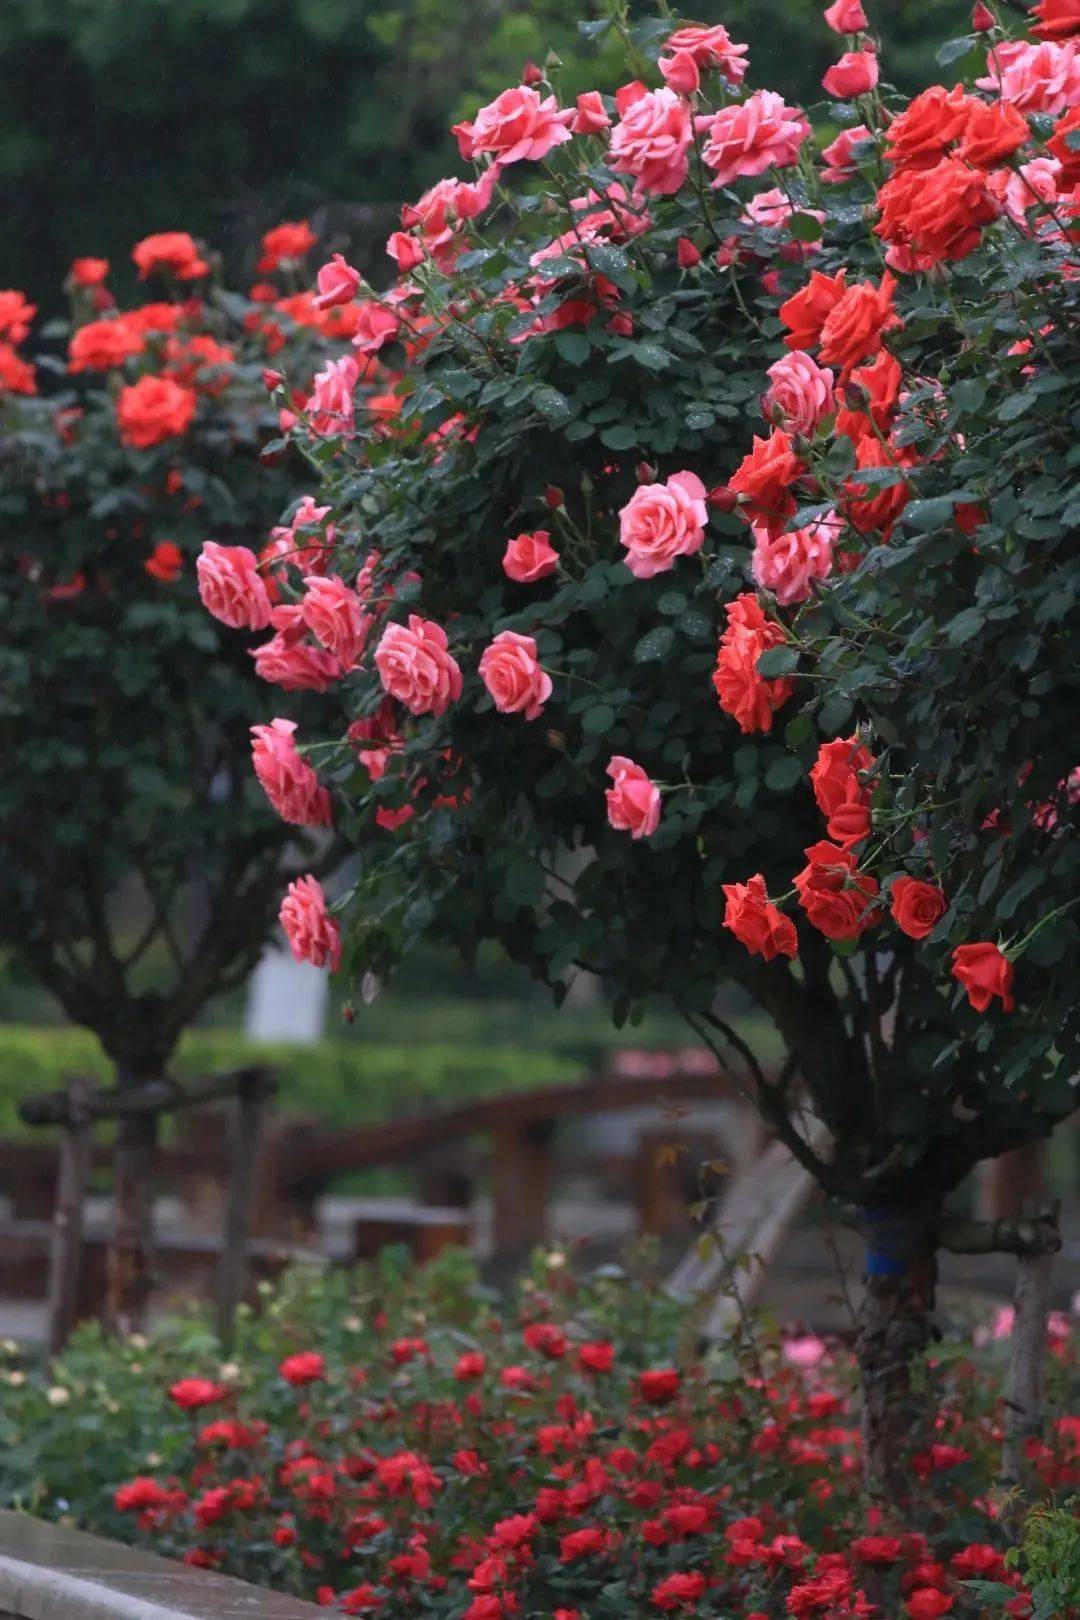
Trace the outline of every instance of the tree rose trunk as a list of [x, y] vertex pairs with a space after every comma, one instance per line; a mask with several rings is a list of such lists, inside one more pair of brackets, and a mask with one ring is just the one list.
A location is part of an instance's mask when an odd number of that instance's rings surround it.
[[[114, 1158], [114, 1229], [106, 1260], [106, 1322], [111, 1332], [125, 1336], [145, 1327], [146, 1309], [154, 1278], [153, 1182], [158, 1131], [157, 1117], [148, 1114], [118, 1121]], [[121, 1087], [145, 1080], [147, 1075], [130, 1076], [121, 1071], [118, 1076]]]
[[931, 1342], [937, 1271], [936, 1208], [865, 1211], [863, 1217], [866, 1240], [865, 1292], [859, 1328], [858, 1355], [862, 1383], [864, 1458], [867, 1483], [873, 1492], [898, 1500], [910, 1491], [911, 1481], [902, 1468], [902, 1457], [925, 1418], [925, 1402], [913, 1390], [912, 1365]]

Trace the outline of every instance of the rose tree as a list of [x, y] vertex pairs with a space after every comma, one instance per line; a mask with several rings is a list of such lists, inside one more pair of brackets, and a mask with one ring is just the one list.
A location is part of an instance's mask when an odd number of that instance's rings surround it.
[[[283, 719], [265, 753], [289, 810], [288, 824], [276, 819], [239, 758], [265, 686], [266, 656], [206, 616], [199, 593], [233, 626], [261, 631], [276, 611], [278, 573], [319, 567], [323, 512], [301, 497], [303, 462], [281, 448], [270, 464], [261, 453], [280, 428], [263, 373], [269, 363], [287, 363], [300, 383], [348, 346], [348, 314], [324, 314], [298, 286], [313, 237], [304, 224], [287, 224], [267, 234], [261, 278], [250, 299], [222, 289], [207, 257], [186, 232], [158, 233], [139, 242], [133, 254], [148, 295], [130, 310], [114, 307], [105, 260], [79, 258], [70, 273], [73, 322], [48, 328], [31, 361], [33, 307], [20, 293], [0, 292], [0, 490], [7, 535], [0, 585], [3, 618], [0, 819], [4, 845], [0, 937], [14, 964], [50, 989], [70, 1017], [95, 1031], [124, 1085], [161, 1073], [183, 1031], [210, 997], [244, 982], [274, 924], [282, 867], [314, 855], [302, 829], [329, 823], [326, 795], [309, 794]], [[293, 666], [292, 690], [327, 683], [329, 670], [316, 659]], [[121, 1131], [121, 1155], [144, 1150], [153, 1123], [135, 1122]], [[252, 594], [241, 604], [228, 583], [237, 567], [246, 567]], [[276, 569], [256, 575], [256, 556], [269, 542]], [[213, 535], [196, 576], [198, 541]]]
[[[1080, 14], [1043, 0], [1032, 40], [1012, 37], [988, 9], [943, 54], [966, 81], [930, 87], [906, 105], [889, 87], [861, 4], [830, 5], [825, 17], [847, 47], [824, 81], [839, 134], [818, 153], [806, 113], [748, 82], [747, 52], [719, 26], [626, 25], [635, 80], [562, 108], [554, 82], [512, 87], [455, 132], [476, 179], [442, 182], [405, 212], [388, 248], [401, 274], [383, 298], [326, 266], [318, 285], [361, 313], [360, 349], [405, 357], [395, 413], [357, 414], [344, 375], [298, 411], [295, 433], [321, 467], [337, 533], [337, 605], [365, 627], [327, 704], [319, 774], [347, 836], [386, 835], [344, 903], [346, 966], [384, 971], [420, 936], [473, 948], [493, 936], [560, 994], [577, 966], [605, 974], [623, 1019], [654, 994], [670, 995], [703, 1037], [731, 1045], [771, 1126], [828, 1191], [864, 1212], [870, 1255], [862, 1350], [871, 1468], [892, 1473], [905, 1425], [905, 1366], [927, 1339], [943, 1201], [978, 1160], [1047, 1134], [1076, 1104], [1076, 782], [1076, 320], [1080, 199]], [[721, 982], [740, 984], [776, 1021], [789, 1055], [771, 1076], [713, 1006]], [[339, 924], [310, 889], [284, 915], [298, 949], [336, 955]], [[808, 1146], [804, 1108], [830, 1130], [829, 1155]], [[297, 597], [298, 616], [321, 613], [322, 584]]]

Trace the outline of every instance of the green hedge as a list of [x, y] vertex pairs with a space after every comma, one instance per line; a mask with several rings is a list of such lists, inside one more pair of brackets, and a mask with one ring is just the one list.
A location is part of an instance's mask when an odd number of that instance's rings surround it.
[[[443, 1104], [505, 1090], [574, 1081], [582, 1077], [583, 1063], [576, 1056], [513, 1047], [430, 1044], [411, 1046], [325, 1041], [311, 1048], [257, 1044], [229, 1031], [194, 1031], [184, 1038], [173, 1071], [179, 1076], [215, 1073], [258, 1060], [274, 1065], [280, 1079], [280, 1107], [289, 1112], [314, 1115], [328, 1123], [357, 1124], [416, 1112], [433, 1103]], [[16, 1106], [23, 1096], [60, 1086], [66, 1078], [79, 1073], [109, 1079], [109, 1066], [92, 1034], [81, 1029], [8, 1025], [0, 1028], [0, 1136], [23, 1134]]]

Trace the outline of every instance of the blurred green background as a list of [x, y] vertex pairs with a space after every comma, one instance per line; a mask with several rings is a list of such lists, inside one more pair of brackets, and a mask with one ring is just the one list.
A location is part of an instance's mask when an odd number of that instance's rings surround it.
[[[4, 224], [0, 285], [21, 287], [45, 309], [59, 305], [59, 283], [75, 254], [107, 256], [122, 273], [113, 282], [123, 295], [131, 243], [151, 231], [184, 227], [225, 248], [237, 268], [252, 269], [260, 231], [280, 220], [318, 213], [325, 233], [350, 239], [370, 264], [379, 256], [396, 207], [444, 173], [463, 172], [448, 126], [516, 80], [526, 57], [543, 62], [550, 48], [569, 62], [559, 84], [565, 100], [590, 87], [612, 87], [624, 77], [618, 42], [585, 45], [576, 22], [605, 15], [604, 0], [125, 0], [5, 0], [0, 9], [0, 211]], [[820, 0], [699, 0], [687, 13], [696, 20], [723, 23], [751, 48], [751, 80], [804, 103], [820, 99], [820, 76], [842, 46], [822, 23]], [[873, 26], [886, 40], [885, 74], [902, 87], [925, 84], [939, 41], [966, 31], [971, 9], [964, 0], [868, 0]], [[638, 16], [657, 9], [638, 0]]]

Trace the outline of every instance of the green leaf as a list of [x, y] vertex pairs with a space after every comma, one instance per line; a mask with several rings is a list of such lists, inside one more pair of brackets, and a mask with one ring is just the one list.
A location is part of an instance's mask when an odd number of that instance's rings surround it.
[[947, 66], [974, 49], [977, 43], [977, 35], [967, 35], [949, 40], [943, 43], [936, 53], [936, 61], [942, 66]]
[[633, 658], [635, 663], [643, 663], [662, 659], [671, 651], [675, 640], [675, 630], [670, 626], [659, 626], [649, 632], [639, 640], [634, 650]]
[[951, 522], [953, 517], [953, 501], [951, 497], [940, 496], [927, 499], [917, 499], [910, 502], [904, 510], [904, 523], [918, 532], [929, 532]]
[[587, 710], [584, 715], [582, 723], [582, 730], [589, 735], [600, 735], [610, 730], [615, 723], [616, 715], [614, 709], [608, 704], [600, 703]]
[[555, 388], [545, 384], [535, 389], [531, 396], [532, 405], [541, 415], [551, 420], [555, 420], [568, 417], [573, 414], [571, 405], [565, 395]]
[[997, 419], [1006, 423], [1014, 421], [1031, 409], [1038, 399], [1038, 395], [1033, 392], [1025, 390], [1011, 395], [1000, 405], [996, 413]]
[[964, 644], [980, 632], [985, 622], [984, 614], [978, 607], [967, 607], [951, 620], [946, 628], [946, 635], [950, 644], [956, 646]]
[[588, 360], [591, 353], [591, 345], [587, 337], [582, 333], [570, 331], [559, 331], [554, 338], [554, 346], [561, 358], [571, 365], [578, 366]]
[[811, 215], [806, 213], [796, 212], [791, 215], [786, 222], [786, 229], [790, 235], [800, 241], [808, 243], [820, 240], [823, 229], [822, 222]]
[[789, 646], [779, 646], [768, 649], [759, 656], [756, 666], [757, 673], [764, 679], [771, 679], [787, 675], [796, 669], [798, 661], [798, 653]]
[[610, 449], [617, 450], [625, 450], [635, 447], [639, 442], [636, 428], [624, 423], [603, 429], [600, 434], [601, 442]]
[[787, 756], [774, 761], [767, 770], [765, 780], [767, 788], [777, 791], [788, 791], [803, 779], [804, 769], [801, 761], [795, 756]]

